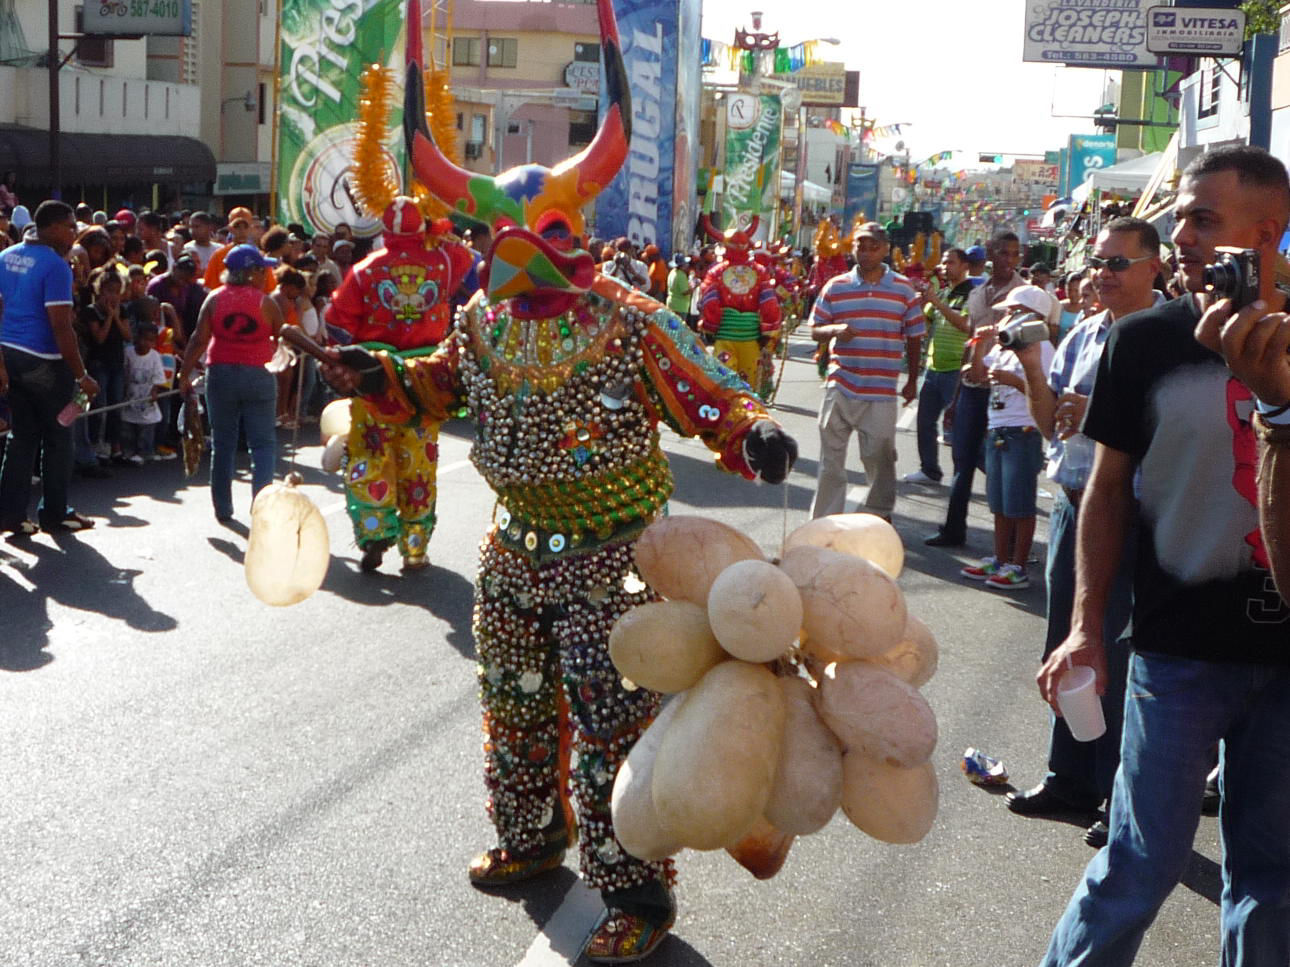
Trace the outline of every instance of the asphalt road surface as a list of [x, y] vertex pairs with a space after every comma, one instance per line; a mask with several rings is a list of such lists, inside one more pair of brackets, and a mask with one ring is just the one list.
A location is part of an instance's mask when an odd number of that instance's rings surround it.
[[[471, 889], [464, 874], [470, 856], [493, 841], [483, 808], [479, 721], [470, 615], [476, 548], [493, 510], [489, 491], [467, 461], [469, 427], [450, 424], [442, 437], [438, 526], [427, 571], [403, 577], [393, 551], [380, 574], [362, 575], [343, 506], [339, 478], [319, 472], [316, 428], [302, 431], [299, 457], [309, 492], [329, 521], [333, 559], [322, 590], [296, 608], [271, 609], [249, 595], [241, 566], [249, 517], [249, 475], [234, 484], [239, 526], [218, 526], [204, 484], [185, 483], [177, 462], [118, 470], [112, 480], [74, 483], [76, 506], [100, 521], [88, 535], [0, 545], [0, 967], [214, 967], [218, 965], [444, 967], [572, 964], [597, 912], [599, 899], [579, 884], [571, 866], [495, 896]], [[960, 565], [990, 548], [989, 518], [974, 501], [969, 551], [953, 555], [921, 544], [943, 512], [945, 489], [902, 486], [895, 517], [909, 553], [900, 585], [942, 646], [939, 674], [924, 690], [939, 718], [940, 815], [930, 835], [917, 846], [887, 846], [862, 835], [840, 815], [820, 833], [798, 840], [778, 877], [758, 883], [723, 853], [685, 853], [678, 859], [680, 920], [650, 964], [665, 967], [792, 965], [1033, 965], [1092, 852], [1080, 839], [1084, 822], [1024, 819], [1007, 812], [1000, 793], [969, 785], [958, 768], [966, 746], [1003, 758], [1019, 788], [1042, 778], [1048, 719], [1033, 682], [1043, 631], [1043, 580], [1018, 593], [991, 593], [958, 577]], [[814, 419], [821, 392], [806, 342], [797, 341], [784, 377], [777, 413], [801, 444], [801, 460], [785, 488], [752, 485], [716, 471], [702, 445], [664, 433], [678, 484], [672, 512], [706, 514], [744, 529], [770, 551], [807, 516], [819, 451]], [[1148, 935], [1140, 965], [1194, 965], [1217, 961], [1219, 859], [1216, 820], [1202, 819], [1192, 866]], [[900, 474], [915, 469], [911, 408], [902, 414]], [[852, 498], [864, 492], [857, 463]]]

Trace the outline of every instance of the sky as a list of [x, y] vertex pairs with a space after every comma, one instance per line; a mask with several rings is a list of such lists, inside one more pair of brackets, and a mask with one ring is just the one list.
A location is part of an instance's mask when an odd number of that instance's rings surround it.
[[[945, 168], [977, 167], [978, 153], [1038, 154], [1064, 146], [1070, 134], [1095, 132], [1089, 116], [1101, 104], [1106, 71], [1022, 62], [1025, 0], [986, 0], [973, 4], [943, 0], [850, 0], [702, 0], [704, 38], [732, 43], [735, 27], [751, 28], [751, 10], [763, 11], [762, 32], [779, 32], [781, 47], [827, 36], [841, 40], [841, 45], [821, 47], [825, 59], [843, 61], [849, 70], [860, 70], [860, 102], [878, 124], [904, 123], [901, 134], [915, 161], [947, 149], [957, 152]], [[876, 145], [881, 151], [895, 152], [895, 138]], [[1084, 118], [1053, 117], [1054, 114], [1082, 114]]]

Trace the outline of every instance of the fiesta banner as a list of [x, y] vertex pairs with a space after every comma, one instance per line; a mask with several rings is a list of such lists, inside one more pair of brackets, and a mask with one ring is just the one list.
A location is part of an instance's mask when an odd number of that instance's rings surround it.
[[752, 94], [736, 93], [727, 95], [726, 162], [722, 202], [723, 226], [727, 228], [746, 222], [751, 215], [761, 216], [765, 224], [778, 204], [780, 147], [783, 117], [782, 104], [778, 94]]
[[613, 0], [632, 103], [632, 132], [628, 160], [596, 201], [595, 232], [603, 238], [627, 237], [638, 245], [656, 244], [664, 257], [669, 259], [674, 249], [688, 250], [695, 223], [695, 173], [698, 165], [701, 70], [699, 47], [700, 0]]
[[[361, 73], [367, 65], [378, 63], [400, 69], [403, 61], [403, 0], [283, 0], [281, 34], [281, 67], [277, 167], [278, 200], [276, 218], [282, 225], [297, 221], [311, 233], [333, 233], [338, 224], [347, 223], [357, 236], [368, 237], [379, 233], [380, 219], [365, 216], [358, 208], [349, 180], [356, 139]], [[383, 156], [392, 176], [401, 185], [404, 153], [401, 119], [403, 82], [401, 69], [395, 70], [394, 110]]]

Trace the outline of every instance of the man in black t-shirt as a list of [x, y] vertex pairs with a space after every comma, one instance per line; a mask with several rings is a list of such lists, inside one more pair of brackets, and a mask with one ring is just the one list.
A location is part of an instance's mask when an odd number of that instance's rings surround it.
[[[1111, 330], [1082, 430], [1098, 443], [1095, 465], [1080, 509], [1076, 605], [1071, 633], [1038, 674], [1041, 692], [1055, 706], [1057, 684], [1069, 663], [1094, 667], [1101, 689], [1107, 677], [1101, 614], [1135, 506], [1135, 473], [1139, 530], [1134, 589], [1132, 657], [1125, 703], [1121, 767], [1115, 782], [1108, 845], [1093, 859], [1052, 936], [1044, 964], [1130, 964], [1156, 913], [1189, 864], [1212, 746], [1221, 741], [1224, 965], [1290, 964], [1290, 610], [1277, 592], [1260, 532], [1255, 478], [1257, 447], [1251, 416], [1259, 402], [1229, 371], [1223, 358], [1196, 341], [1204, 269], [1221, 245], [1257, 250], [1270, 269], [1290, 215], [1290, 187], [1283, 164], [1260, 149], [1243, 146], [1208, 152], [1188, 167], [1179, 189], [1174, 236], [1189, 291], [1184, 298], [1128, 316]], [[1269, 270], [1258, 288], [1264, 305], [1281, 305]], [[1212, 312], [1228, 312], [1223, 301]]]

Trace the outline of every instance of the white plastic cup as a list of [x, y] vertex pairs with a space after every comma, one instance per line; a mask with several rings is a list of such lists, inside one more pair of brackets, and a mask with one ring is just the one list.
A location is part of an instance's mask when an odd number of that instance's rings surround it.
[[1100, 698], [1096, 691], [1096, 673], [1091, 667], [1081, 665], [1068, 668], [1059, 681], [1057, 692], [1058, 705], [1072, 735], [1077, 741], [1086, 742], [1095, 740], [1105, 733], [1106, 725]]

